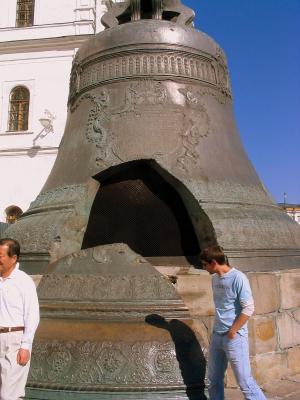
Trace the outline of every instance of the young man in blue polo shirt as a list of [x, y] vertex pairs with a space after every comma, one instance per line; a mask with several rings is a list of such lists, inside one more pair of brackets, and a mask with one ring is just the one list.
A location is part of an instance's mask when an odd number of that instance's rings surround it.
[[209, 354], [208, 376], [210, 400], [224, 400], [224, 375], [229, 361], [238, 384], [246, 400], [267, 400], [252, 376], [249, 358], [248, 333], [247, 323], [254, 310], [254, 304], [249, 282], [245, 274], [230, 266], [224, 253], [220, 246], [212, 246], [203, 250], [200, 257], [202, 262], [203, 268], [212, 275], [212, 285], [215, 308], [215, 319]]

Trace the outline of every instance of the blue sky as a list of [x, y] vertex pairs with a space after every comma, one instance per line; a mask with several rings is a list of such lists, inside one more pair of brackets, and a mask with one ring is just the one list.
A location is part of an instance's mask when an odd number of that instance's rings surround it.
[[210, 35], [219, 43], [226, 53], [228, 61], [233, 92], [235, 114], [241, 137], [248, 155], [261, 179], [275, 201], [283, 203], [283, 193], [287, 192], [287, 202], [300, 204], [300, 0], [183, 0], [182, 2], [196, 10], [196, 27]]

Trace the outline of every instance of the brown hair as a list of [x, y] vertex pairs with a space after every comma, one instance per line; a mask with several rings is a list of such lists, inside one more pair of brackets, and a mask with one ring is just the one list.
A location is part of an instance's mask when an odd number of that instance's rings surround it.
[[4, 239], [0, 239], [0, 246], [8, 245], [8, 251], [7, 253], [9, 257], [13, 257], [15, 254], [17, 257], [17, 259], [19, 259], [20, 253], [20, 246], [19, 242], [13, 239], [9, 238], [2, 238]]
[[210, 263], [214, 260], [219, 264], [221, 265], [228, 264], [228, 260], [226, 255], [225, 255], [222, 247], [217, 245], [213, 245], [203, 249], [201, 252], [200, 256], [200, 260], [205, 262]]

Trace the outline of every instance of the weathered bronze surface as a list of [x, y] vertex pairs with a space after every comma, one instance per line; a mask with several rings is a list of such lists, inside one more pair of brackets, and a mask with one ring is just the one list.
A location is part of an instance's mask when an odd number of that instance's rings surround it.
[[[117, 240], [128, 244], [154, 264], [164, 265], [196, 262], [199, 249], [211, 242], [217, 242], [224, 247], [232, 263], [245, 270], [272, 270], [299, 266], [300, 228], [280, 208], [273, 204], [246, 156], [238, 135], [232, 109], [232, 98], [225, 55], [219, 46], [209, 37], [191, 26], [193, 12], [178, 1], [156, 1], [150, 2], [130, 1], [116, 4], [102, 19], [107, 29], [86, 42], [78, 52], [71, 72], [68, 121], [56, 163], [42, 191], [19, 222], [6, 232], [20, 241], [23, 249], [23, 263], [31, 273], [43, 271], [49, 262], [85, 247], [114, 243], [116, 238], [103, 231], [108, 227], [118, 233]], [[162, 238], [169, 241], [168, 249], [155, 251], [153, 244], [162, 243]], [[159, 176], [161, 183], [153, 191], [151, 174]], [[191, 247], [182, 245], [179, 252], [178, 241], [192, 242]], [[172, 192], [177, 196], [177, 206], [172, 208]], [[131, 211], [131, 223], [125, 218], [128, 207]], [[102, 186], [107, 200], [101, 204]], [[141, 248], [138, 242], [152, 243]], [[162, 217], [168, 210], [169, 216], [165, 221]], [[95, 231], [95, 223], [102, 227]]]
[[102, 20], [107, 29], [89, 40], [79, 49], [72, 67], [66, 128], [55, 165], [42, 191], [19, 221], [7, 229], [5, 235], [18, 239], [22, 248], [22, 264], [29, 273], [45, 273], [39, 287], [42, 317], [35, 344], [27, 399], [50, 399], [198, 399], [202, 399], [205, 363], [201, 341], [193, 332], [193, 324], [182, 301], [177, 296], [171, 285], [152, 266], [197, 265], [200, 249], [209, 244], [218, 243], [223, 246], [232, 264], [246, 271], [265, 271], [298, 267], [300, 259], [300, 227], [279, 208], [273, 204], [244, 152], [233, 117], [232, 97], [225, 55], [220, 47], [207, 35], [192, 27], [193, 11], [174, 0], [133, 1], [114, 4]]
[[123, 244], [93, 247], [71, 254], [50, 265], [38, 288], [42, 319], [34, 345], [27, 394], [27, 399], [65, 399], [71, 397], [78, 399], [107, 399], [113, 397], [119, 399], [204, 399], [204, 381], [206, 364], [200, 338], [193, 333], [193, 322], [187, 313], [187, 309], [170, 282], [153, 268], [147, 261]]

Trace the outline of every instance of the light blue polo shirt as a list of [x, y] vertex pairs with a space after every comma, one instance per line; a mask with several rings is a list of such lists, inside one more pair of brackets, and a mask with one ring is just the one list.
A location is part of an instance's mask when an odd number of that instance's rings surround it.
[[[229, 330], [237, 316], [240, 314], [242, 309], [241, 302], [246, 303], [252, 300], [252, 293], [248, 279], [244, 273], [233, 268], [231, 270], [221, 276], [215, 273], [212, 277], [212, 282], [213, 296], [216, 310], [214, 328], [214, 332], [221, 334], [225, 334]], [[246, 324], [238, 331], [242, 336], [247, 335], [248, 329]]]

